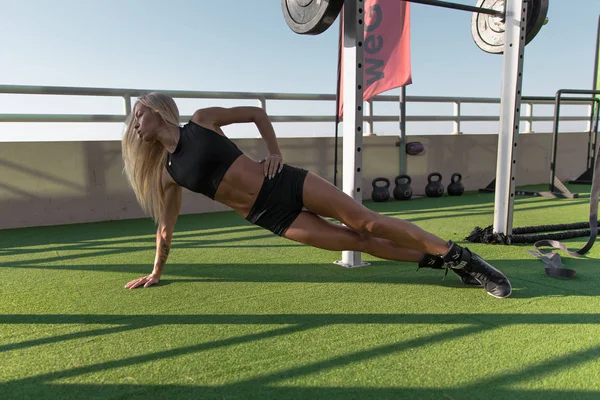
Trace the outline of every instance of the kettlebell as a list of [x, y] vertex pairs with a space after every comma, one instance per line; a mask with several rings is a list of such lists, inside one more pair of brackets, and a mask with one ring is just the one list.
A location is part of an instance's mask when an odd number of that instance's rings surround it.
[[[390, 194], [388, 189], [390, 185], [390, 181], [386, 178], [382, 177], [377, 177], [372, 182], [373, 187], [372, 196], [372, 200], [376, 202], [385, 202], [389, 200]], [[384, 186], [376, 186], [380, 182], [384, 182]]]
[[462, 176], [460, 173], [454, 173], [451, 177], [451, 182], [448, 186], [447, 190], [449, 195], [454, 196], [458, 196], [462, 195], [464, 191], [464, 187], [462, 183], [461, 184]]
[[[396, 200], [407, 200], [411, 198], [413, 193], [411, 186], [410, 188], [411, 178], [407, 175], [403, 174], [395, 177], [395, 182], [396, 186], [393, 192], [393, 195]], [[406, 180], [406, 182], [399, 182], [403, 180]]]
[[[444, 187], [441, 182], [442, 178], [441, 174], [437, 172], [434, 172], [429, 174], [427, 178], [429, 183], [427, 185], [425, 189], [426, 195], [428, 197], [441, 197], [444, 192]], [[437, 179], [433, 180], [434, 177], [437, 177]]]

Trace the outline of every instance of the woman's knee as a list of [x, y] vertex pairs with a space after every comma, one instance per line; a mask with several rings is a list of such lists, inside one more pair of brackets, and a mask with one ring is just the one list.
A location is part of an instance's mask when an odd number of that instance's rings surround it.
[[369, 210], [369, 211], [354, 216], [353, 220], [348, 223], [347, 225], [359, 233], [363, 235], [368, 235], [377, 236], [383, 223], [383, 216], [379, 214]]
[[336, 241], [330, 242], [330, 249], [337, 251], [357, 251], [363, 253], [369, 253], [372, 247], [371, 238], [366, 235], [362, 233], [347, 229], [346, 233]]

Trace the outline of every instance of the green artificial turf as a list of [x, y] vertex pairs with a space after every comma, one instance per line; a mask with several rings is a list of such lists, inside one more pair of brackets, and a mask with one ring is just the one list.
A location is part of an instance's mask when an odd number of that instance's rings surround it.
[[[597, 399], [600, 395], [600, 355], [599, 314], [600, 274], [598, 245], [580, 259], [561, 254], [565, 267], [578, 271], [573, 281], [545, 276], [543, 263], [526, 252], [532, 245], [505, 246], [468, 243], [464, 239], [474, 228], [493, 224], [494, 195], [469, 192], [460, 197], [426, 198], [384, 203], [364, 202], [367, 207], [390, 216], [409, 220], [431, 232], [469, 247], [508, 275], [513, 285], [513, 295], [507, 299], [492, 298], [483, 289], [464, 286], [451, 271], [443, 280], [444, 271], [420, 269], [413, 264], [385, 261], [362, 254], [369, 267], [346, 269], [333, 264], [342, 254], [299, 245], [251, 225], [232, 212], [179, 216], [170, 257], [160, 285], [147, 289], [125, 290], [125, 283], [151, 271], [155, 253], [154, 226], [148, 219], [0, 231], [0, 399], [210, 398], [469, 399]], [[570, 188], [584, 195], [577, 199], [518, 197], [515, 203], [514, 227], [588, 221], [590, 186], [574, 186]], [[571, 250], [583, 247], [586, 237], [567, 241]]]

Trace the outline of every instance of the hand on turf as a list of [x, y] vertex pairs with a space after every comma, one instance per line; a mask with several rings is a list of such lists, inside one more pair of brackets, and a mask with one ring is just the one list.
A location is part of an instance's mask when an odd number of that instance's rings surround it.
[[264, 173], [265, 177], [269, 176], [269, 179], [273, 178], [277, 173], [281, 172], [284, 164], [282, 156], [278, 154], [271, 154], [266, 158], [261, 160], [260, 162], [264, 167]]
[[131, 281], [126, 284], [125, 288], [129, 289], [133, 289], [135, 288], [143, 285], [144, 288], [157, 284], [160, 280], [158, 276], [154, 275], [151, 274]]

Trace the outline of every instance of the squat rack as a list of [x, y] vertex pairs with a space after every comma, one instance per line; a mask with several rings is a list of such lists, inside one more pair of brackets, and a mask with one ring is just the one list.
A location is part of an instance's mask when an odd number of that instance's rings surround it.
[[[526, 40], [526, 30], [527, 13], [530, 0], [506, 0], [504, 12], [435, 0], [401, 0], [435, 6], [489, 14], [502, 17], [505, 23], [503, 58], [500, 122], [498, 145], [496, 174], [497, 190], [495, 197], [494, 232], [510, 234], [512, 229], [512, 217], [515, 192], [514, 177], [518, 131], [520, 116], [523, 63]], [[343, 191], [357, 201], [361, 201], [362, 166], [363, 86], [364, 49], [362, 43], [364, 39], [363, 12], [364, 2], [360, 0], [346, 0], [343, 13], [344, 33], [344, 48], [342, 49], [345, 61], [343, 71], [345, 116], [343, 120], [344, 139], [343, 144]], [[341, 260], [334, 263], [346, 267], [355, 267], [369, 265], [361, 261], [361, 253], [356, 251], [343, 251]]]

